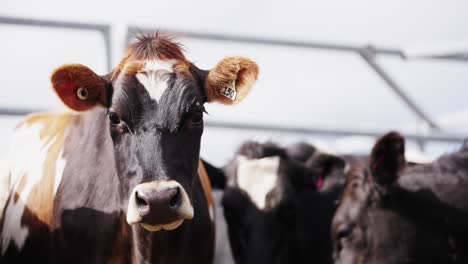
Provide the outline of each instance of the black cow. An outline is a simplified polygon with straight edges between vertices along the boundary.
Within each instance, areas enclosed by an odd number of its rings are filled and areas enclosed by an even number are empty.
[[[404,263],[468,263],[468,148],[464,148],[452,154],[444,155],[432,163],[407,166],[404,155],[405,149],[404,138],[396,132],[391,132],[378,139],[372,151],[369,164],[354,167],[349,170],[345,190],[333,221],[332,230],[335,263],[377,263],[381,264]]]
[[[209,182],[206,175],[198,174],[200,143],[203,127],[204,104],[208,102],[236,103],[244,98],[257,78],[258,66],[250,60],[240,57],[225,58],[210,71],[201,70],[185,58],[178,44],[161,34],[149,34],[141,37],[129,47],[120,64],[109,74],[101,77],[85,66],[77,64],[61,66],[51,76],[53,87],[60,99],[75,112],[30,115],[17,129],[13,152],[9,155],[10,161],[8,172],[15,179],[0,225],[0,263],[208,263],[212,262],[214,243],[214,214]]]
[[[336,207],[336,189],[340,189],[344,182],[335,180],[340,177],[344,179],[344,172],[345,162],[342,158],[317,151],[314,147],[304,144],[293,145],[285,149],[273,143],[246,142],[239,149],[233,159],[222,169],[227,177],[226,189],[222,201],[232,252],[236,263],[330,263],[332,247],[329,234],[332,216]]]

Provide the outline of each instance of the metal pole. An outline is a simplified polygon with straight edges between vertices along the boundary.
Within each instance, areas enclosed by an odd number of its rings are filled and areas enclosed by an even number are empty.
[[[363,136],[376,137],[380,136],[385,132],[374,132],[355,130],[321,129],[319,128],[292,127],[288,127],[272,125],[263,125],[243,123],[233,123],[217,121],[206,121],[205,123],[206,127],[225,129],[246,130],[270,132],[275,132],[299,134],[306,134],[324,135],[340,137],[345,136]],[[465,137],[461,135],[449,134],[445,134],[436,133],[438,134],[429,135],[405,134],[405,138],[412,140],[435,141],[453,143],[460,143],[464,141]]]
[[[111,34],[109,25],[103,24],[82,23],[76,22],[67,22],[63,21],[31,19],[11,17],[4,16],[0,16],[0,24],[10,25],[29,26],[45,27],[66,29],[87,30],[94,30],[99,32],[103,35],[104,43],[106,50],[106,65],[108,70],[110,71],[112,66],[111,64],[112,58]]]
[[[191,31],[185,31],[173,29],[169,29],[161,29],[160,31],[169,33],[179,37],[183,37],[213,41],[234,42],[275,46],[281,46],[312,49],[318,49],[342,52],[355,52],[359,53],[362,49],[362,46],[358,46],[343,44],[321,42],[290,40],[257,37],[237,35],[227,34],[206,33]],[[155,28],[133,26],[128,26],[127,33],[127,37],[126,41],[128,46],[132,36],[139,33],[156,31]],[[384,48],[374,48],[375,53],[380,54],[394,56],[404,57],[403,53],[400,49]],[[432,57],[431,59],[468,62],[468,56],[463,57],[461,56],[440,56],[438,57]]]
[[[440,131],[440,127],[409,97],[403,90],[400,85],[397,84],[375,60],[376,51],[371,47],[367,47],[359,51],[361,56],[368,64],[384,81],[395,93],[417,116],[428,124],[432,128]]]

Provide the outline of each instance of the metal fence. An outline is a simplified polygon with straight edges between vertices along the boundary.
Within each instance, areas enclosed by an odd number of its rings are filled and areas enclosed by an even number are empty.
[[[417,104],[405,93],[403,88],[395,81],[376,60],[376,56],[396,56],[402,59],[406,59],[406,55],[402,50],[381,48],[368,45],[363,47],[331,43],[296,41],[264,38],[236,35],[214,34],[199,32],[192,32],[168,29],[162,31],[189,38],[220,42],[234,42],[247,44],[257,44],[292,48],[313,49],[359,54],[365,62],[409,109],[417,117],[431,128],[429,135],[405,134],[408,139],[416,141],[423,148],[428,141],[447,142],[453,142],[458,143],[464,140],[463,136],[449,133],[448,131],[442,131],[439,125]],[[207,127],[241,130],[251,130],[312,135],[345,136],[357,135],[362,136],[377,136],[382,133],[378,131],[341,130],[331,129],[296,127],[286,127],[274,125],[257,125],[240,123],[218,122],[207,122]],[[111,34],[111,26],[106,24],[77,23],[73,22],[6,17],[0,15],[0,24],[41,27],[48,27],[64,29],[92,30],[100,32],[103,36],[106,52],[107,69],[111,70],[112,55]],[[41,109],[0,108],[0,115],[24,115]],[[127,27],[126,44],[130,42],[133,36],[138,33],[153,31],[155,30],[131,25]],[[454,60],[468,62],[468,56],[453,56],[449,55],[428,58],[436,60]]]

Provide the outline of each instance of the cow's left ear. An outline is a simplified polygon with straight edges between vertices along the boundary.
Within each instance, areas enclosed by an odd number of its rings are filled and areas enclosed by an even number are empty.
[[[344,175],[344,169],[346,164],[345,160],[341,157],[330,154],[324,153],[317,153],[311,156],[305,163],[306,167],[313,172],[314,176],[314,181],[317,188],[321,188],[325,180],[333,175],[336,171],[341,172],[339,175]]]
[[[234,104],[239,102],[246,96],[257,79],[258,75],[258,65],[250,59],[243,57],[227,57],[220,61],[214,68],[209,71],[205,81],[205,93],[209,102],[219,102],[225,104]]]
[[[84,65],[78,64],[67,64],[69,65],[64,65],[58,68],[52,73],[51,80],[52,85],[57,94],[64,104],[76,111],[85,111],[97,106],[102,106],[107,107],[108,102],[107,101],[110,91],[108,83],[106,80]]]
[[[373,176],[377,183],[384,185],[393,184],[398,178],[400,172],[406,166],[405,153],[405,142],[403,136],[396,132],[390,132],[378,138],[372,150],[370,158],[370,168]]]

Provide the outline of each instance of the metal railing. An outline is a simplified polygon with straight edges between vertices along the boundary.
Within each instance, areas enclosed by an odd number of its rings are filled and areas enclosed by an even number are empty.
[[[418,119],[426,123],[431,130],[431,135],[406,135],[417,142],[423,150],[426,141],[461,142],[464,138],[460,135],[450,135],[447,133],[441,133],[441,128],[427,112],[411,98],[397,82],[385,70],[376,60],[377,55],[394,56],[404,59],[407,57],[403,51],[398,49],[379,48],[370,45],[362,47],[350,45],[331,43],[296,41],[225,34],[213,34],[200,32],[173,30],[175,29],[164,29],[160,31],[169,33],[176,36],[182,37],[219,42],[229,42],[275,46],[281,46],[291,48],[316,49],[337,52],[341,52],[354,53],[360,55],[363,60],[382,80],[387,86],[408,108]],[[272,131],[289,133],[314,134],[342,136],[347,135],[357,135],[378,136],[380,132],[352,131],[348,131],[314,128],[300,128],[284,127],[272,125],[256,125],[236,123],[216,122],[208,122],[207,125],[221,128]],[[129,44],[134,36],[141,33],[154,31],[154,29],[135,26],[129,26],[127,30],[126,43]],[[439,56],[428,59],[435,60],[450,60],[468,62],[468,58],[465,56],[456,57],[452,56]]]
[[[178,36],[183,37],[212,41],[225,42],[235,42],[249,44],[255,44],[275,46],[280,46],[292,48],[315,49],[339,52],[355,53],[360,55],[363,59],[395,94],[418,118],[426,123],[432,129],[430,135],[408,134],[404,134],[408,139],[417,141],[423,147],[427,141],[448,142],[463,142],[464,137],[460,135],[446,133],[442,133],[439,126],[435,122],[415,101],[406,94],[400,85],[379,65],[375,59],[378,55],[395,56],[405,59],[405,55],[403,51],[396,49],[390,49],[367,46],[364,47],[332,43],[297,41],[246,36],[183,31],[166,29],[165,32],[169,32]],[[380,132],[352,130],[348,130],[296,127],[288,127],[272,125],[256,125],[245,123],[235,123],[210,121],[206,123],[207,127],[241,130],[252,130],[272,132],[302,134],[340,136],[370,136],[375,137],[381,134]],[[106,60],[108,69],[111,69],[112,56],[111,35],[111,25],[45,20],[5,17],[0,16],[0,24],[49,27],[67,29],[94,30],[101,32],[103,36],[106,48]],[[24,109],[16,108],[12,109],[0,108],[0,115],[11,115],[15,116],[22,115],[37,111],[39,109]],[[130,43],[131,39],[135,34],[143,32],[155,31],[152,29],[134,26],[129,26],[127,29],[126,44]],[[446,57],[438,57],[430,59],[436,59],[464,61],[468,62],[468,57],[457,57],[450,56]]]
[[[111,26],[106,24],[97,24],[89,23],[73,22],[50,20],[44,20],[23,18],[0,16],[0,25],[12,25],[16,26],[37,27],[45,27],[61,29],[72,29],[79,30],[96,31],[102,34],[104,42],[106,53],[106,66],[109,71],[112,69],[112,56],[111,33]]]

